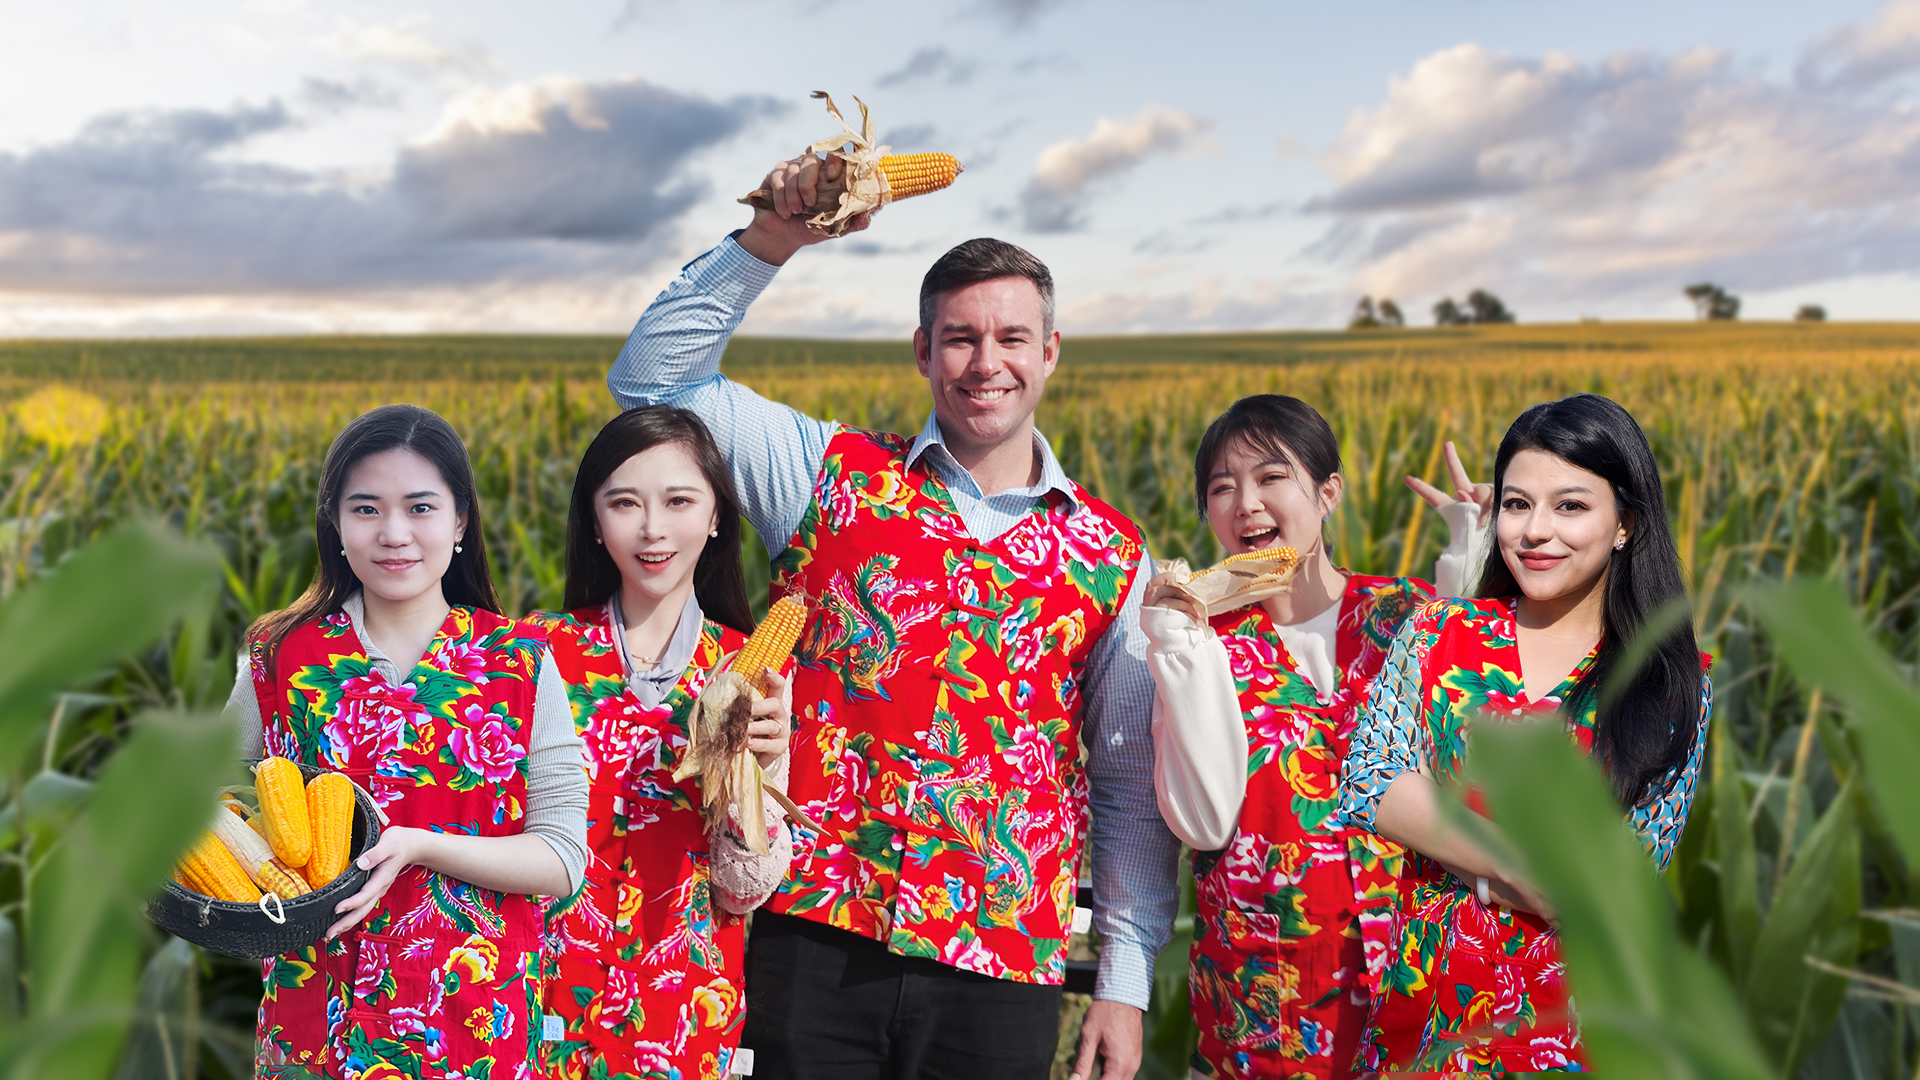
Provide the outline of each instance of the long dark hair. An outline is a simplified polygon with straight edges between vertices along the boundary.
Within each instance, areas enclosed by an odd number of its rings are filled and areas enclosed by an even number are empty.
[[[1208,426],[1201,439],[1194,460],[1195,498],[1200,516],[1207,517],[1207,482],[1220,456],[1233,446],[1241,443],[1270,459],[1284,462],[1310,476],[1315,491],[1341,468],[1339,444],[1327,421],[1316,409],[1296,397],[1274,394],[1259,394],[1238,399]]]
[[[565,606],[572,610],[605,603],[621,586],[621,572],[604,546],[596,542],[595,494],[619,466],[635,455],[660,445],[672,443],[684,446],[715,493],[717,537],[709,538],[696,563],[693,579],[696,598],[705,617],[748,634],[754,630],[741,561],[740,507],[730,472],[710,432],[695,413],[666,405],[647,405],[624,412],[606,424],[586,450],[577,473],[568,516]]]
[[[433,463],[450,490],[457,512],[467,515],[465,530],[440,583],[447,602],[499,613],[502,609],[489,569],[473,472],[465,446],[447,421],[430,410],[412,404],[393,404],[372,409],[351,421],[334,439],[324,460],[314,522],[319,561],[313,582],[290,607],[263,615],[249,629],[249,639],[264,640],[269,657],[292,629],[336,611],[362,584],[343,553],[339,522],[339,501],[349,473],[364,458],[391,450],[406,449]]]
[[[1516,454],[1526,449],[1547,452],[1607,480],[1623,520],[1631,521],[1625,546],[1610,553],[1603,602],[1603,635],[1594,664],[1564,705],[1575,712],[1599,704],[1593,751],[1603,763],[1618,800],[1629,808],[1645,802],[1658,778],[1684,763],[1697,737],[1703,679],[1691,620],[1682,618],[1667,630],[1623,687],[1609,686],[1634,635],[1665,607],[1686,595],[1679,557],[1669,530],[1658,468],[1643,431],[1624,408],[1607,398],[1585,393],[1529,408],[1511,426],[1499,447],[1493,480],[1497,508],[1508,467]],[[1481,573],[1480,597],[1514,596],[1521,591],[1497,544],[1493,544]]]

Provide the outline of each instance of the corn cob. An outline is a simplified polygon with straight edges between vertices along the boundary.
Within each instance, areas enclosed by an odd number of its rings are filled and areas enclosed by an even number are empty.
[[[253,903],[258,901],[262,894],[221,841],[209,830],[203,833],[181,861],[180,870],[196,891],[219,900]]]
[[[757,691],[764,695],[767,690],[765,675],[785,664],[799,638],[807,613],[806,604],[800,599],[789,594],[773,604],[762,622],[729,665],[727,669],[742,674]]]
[[[266,835],[276,856],[289,867],[302,867],[308,862],[313,847],[304,779],[298,766],[286,758],[268,757],[255,770],[255,787]]]
[[[351,846],[352,822],[355,799],[351,782],[341,773],[323,772],[307,784],[306,791],[313,842],[312,853],[304,871],[308,883],[316,890],[332,882],[346,867]]]
[[[306,881],[275,858],[271,847],[233,813],[223,810],[216,811],[210,831],[216,836],[251,880],[264,892],[277,893],[284,901],[311,891]]]
[[[717,672],[699,697],[697,712],[689,726],[689,746],[673,778],[677,780],[696,774],[701,777],[702,810],[710,833],[717,837],[731,814],[739,824],[742,837],[750,850],[763,855],[769,850],[764,821],[762,794],[771,794],[796,820],[814,823],[779,790],[770,786],[747,741],[753,703],[770,691],[766,676],[786,663],[806,622],[807,609],[803,598],[789,594],[772,605],[766,618],[724,670]]]
[[[944,153],[918,153],[903,155],[888,155],[879,160],[877,168],[886,178],[889,190],[888,199],[894,201],[940,190],[951,185],[964,168],[953,155]]]
[[[1293,547],[1280,547],[1278,548],[1244,552],[1230,556],[1217,565],[1194,572],[1192,576],[1196,578],[1217,572],[1229,565],[1250,561],[1269,561],[1291,563],[1298,561],[1298,553]]]

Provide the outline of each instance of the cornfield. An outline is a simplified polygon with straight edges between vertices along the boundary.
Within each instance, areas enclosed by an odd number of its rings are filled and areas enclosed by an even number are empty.
[[[1767,1006],[1739,986],[1749,932],[1726,919],[1726,860],[1704,822],[1736,801],[1745,807],[1762,915],[1808,843],[1824,843],[1850,768],[1847,707],[1800,687],[1741,597],[1748,584],[1810,576],[1834,582],[1910,681],[1920,650],[1920,328],[1875,325],[1699,326],[1583,324],[1425,331],[1069,340],[1037,420],[1070,475],[1141,523],[1154,555],[1210,563],[1220,552],[1194,509],[1192,452],[1207,422],[1239,395],[1292,393],[1321,409],[1341,439],[1346,495],[1332,523],[1337,560],[1358,571],[1429,574],[1445,529],[1400,482],[1404,474],[1441,477],[1440,441],[1454,439],[1476,477],[1485,478],[1504,428],[1527,405],[1584,390],[1613,396],[1641,421],[1659,460],[1703,646],[1715,655],[1716,787],[1665,879],[1684,936],[1733,977],[1756,1029]],[[290,602],[313,573],[312,500],[325,446],[347,419],[376,404],[410,400],[446,415],[473,454],[495,576],[511,614],[560,603],[564,516],[578,454],[615,408],[603,384],[617,338],[440,338],[0,343],[0,598],[45,575],[67,555],[127,518],[157,518],[219,550],[226,584],[216,605],[158,647],[64,696],[41,758],[46,769],[86,778],[123,738],[132,712],[150,706],[217,707],[225,695],[239,632],[254,616]],[[728,375],[816,417],[911,433],[925,423],[928,395],[903,344],[739,339],[725,359]],[[1818,972],[1792,1008],[1793,1038],[1761,1044],[1779,1075],[1913,1077],[1920,1016],[1912,1001]],[[1852,952],[1833,963],[1913,988],[1920,980],[1920,880],[1862,803]],[[245,966],[202,958],[197,1068],[206,1076],[243,1076],[256,978]],[[1144,1075],[1183,1076],[1187,1045],[1182,955],[1163,956]],[[0,905],[18,902],[25,854],[0,871]],[[764,604],[765,556],[750,536],[746,563],[756,602]]]

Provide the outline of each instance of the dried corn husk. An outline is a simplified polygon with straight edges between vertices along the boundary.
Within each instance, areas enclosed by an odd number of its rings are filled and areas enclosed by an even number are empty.
[[[1183,559],[1173,559],[1163,565],[1163,574],[1169,579],[1151,588],[1143,601],[1146,605],[1186,611],[1199,622],[1214,615],[1244,607],[1290,590],[1301,563],[1298,553],[1290,546],[1234,556],[1218,565],[1194,572]]]
[[[822,178],[816,186],[816,211],[806,222],[812,232],[831,237],[843,235],[856,215],[878,208],[888,200],[884,178],[877,165],[890,147],[874,145],[874,126],[867,106],[856,96],[863,119],[862,129],[856,132],[847,122],[825,91],[814,91],[811,96],[826,101],[828,111],[842,126],[842,133],[815,141],[808,149],[813,153],[825,152],[844,161],[841,177],[833,180]],[[742,198],[738,202],[771,210],[771,192],[763,187]]]
[[[717,841],[730,815],[740,824],[739,831],[749,850],[762,856],[770,851],[765,829],[763,795],[771,795],[793,819],[819,832],[822,827],[771,783],[747,744],[752,705],[762,697],[744,673],[725,669],[732,657],[727,657],[713,674],[697,701],[689,725],[689,742],[685,756],[672,777],[677,781],[697,774],[701,779],[703,818],[710,836]]]

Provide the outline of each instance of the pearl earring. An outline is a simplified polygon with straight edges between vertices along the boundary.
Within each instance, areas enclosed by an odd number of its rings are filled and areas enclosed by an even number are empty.
[[[463,547],[458,541],[454,546],[454,550],[456,554],[463,552]]]
[[[343,556],[347,555],[347,551],[343,546],[340,550],[340,554]]]
[[[603,544],[604,542],[601,537],[596,536],[595,540],[596,544]]]
[[[718,532],[717,528],[710,531],[709,534],[710,538],[718,536]]]

